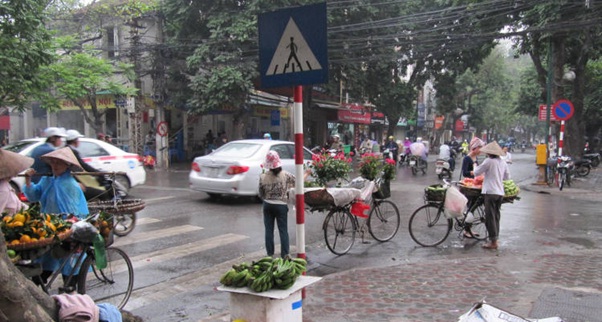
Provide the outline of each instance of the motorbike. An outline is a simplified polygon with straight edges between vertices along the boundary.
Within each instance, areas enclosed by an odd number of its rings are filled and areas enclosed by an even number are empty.
[[[438,176],[439,179],[441,180],[446,178],[451,180],[452,176],[452,172],[450,168],[450,164],[448,160],[442,159],[437,159],[435,165],[436,166],[435,171]]]
[[[589,174],[592,167],[592,163],[590,160],[586,159],[583,159],[579,160],[573,161],[574,167],[573,172],[576,178],[577,177],[584,177],[588,175]]]
[[[427,170],[428,165],[420,156],[412,155],[411,155],[409,160],[409,164],[413,175],[416,175],[420,169],[425,175]]]
[[[562,191],[565,184],[570,188],[571,180],[571,175],[575,168],[574,164],[571,158],[567,156],[558,157],[557,162],[558,162],[556,167],[558,174],[558,182],[559,190]]]
[[[600,153],[584,153],[583,155],[583,159],[586,159],[591,161],[591,166],[594,167],[598,167],[599,163],[600,165],[601,158]]]
[[[526,149],[526,145],[527,144],[523,143],[521,145],[521,152],[524,153]]]
[[[84,195],[88,203],[89,208],[92,209],[100,205],[114,205],[121,204],[121,202],[134,201],[127,199],[127,189],[117,181],[112,178],[109,174],[95,178],[90,178],[98,182],[97,187],[89,179],[84,181],[87,183]],[[134,229],[136,222],[136,212],[121,211],[113,215],[114,234],[118,236],[124,236],[128,234]],[[88,176],[80,176],[79,180]]]

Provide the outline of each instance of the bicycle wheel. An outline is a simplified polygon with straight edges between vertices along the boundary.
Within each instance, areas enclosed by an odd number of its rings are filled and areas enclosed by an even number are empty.
[[[452,227],[452,220],[445,217],[443,207],[435,204],[427,204],[417,209],[411,216],[409,222],[409,232],[412,239],[421,246],[430,247],[436,246],[442,243],[448,236]]]
[[[106,302],[112,304],[120,309],[124,307],[128,300],[133,289],[134,277],[133,265],[125,252],[118,248],[112,247],[106,248],[107,264],[106,268],[100,270],[96,267],[94,256],[88,256],[82,265],[79,277],[79,287],[96,302]]]
[[[559,190],[562,191],[566,180],[566,176],[565,172],[562,172],[559,176]]]
[[[472,212],[473,218],[471,218],[470,222],[466,222],[466,218],[464,225],[464,230],[469,232],[474,239],[481,240],[486,240],[488,237],[488,233],[485,222],[485,217],[484,206],[481,204],[475,208]]]
[[[125,236],[131,232],[135,228],[136,220],[136,213],[129,213],[127,214],[120,214],[114,215],[114,234],[118,236]]]
[[[375,202],[373,207],[369,214],[368,221],[369,234],[376,240],[382,242],[388,241],[394,237],[399,229],[400,221],[400,216],[398,208],[393,202],[386,200],[381,200]]]
[[[344,255],[351,249],[354,243],[356,227],[355,220],[349,212],[345,209],[334,209],[326,217],[323,225],[324,235],[327,247],[333,253],[337,255]]]

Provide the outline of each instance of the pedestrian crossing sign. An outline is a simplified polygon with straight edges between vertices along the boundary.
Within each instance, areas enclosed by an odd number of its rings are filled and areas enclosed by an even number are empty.
[[[326,21],[326,3],[283,9],[258,15],[261,88],[278,87],[326,83],[328,79],[328,67]]]

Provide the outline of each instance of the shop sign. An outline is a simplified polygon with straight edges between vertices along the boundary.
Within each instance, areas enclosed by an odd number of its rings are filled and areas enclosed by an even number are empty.
[[[97,95],[96,101],[96,105],[98,109],[103,109],[114,108],[116,107],[114,97],[113,95]],[[78,110],[79,108],[73,101],[69,100],[61,100],[61,110]],[[88,101],[83,99],[79,102],[83,105],[85,109],[92,109]]]
[[[366,112],[363,106],[355,104],[348,104],[343,106],[348,109],[342,110],[337,111],[338,117],[339,122],[349,123],[364,124],[371,124],[371,116],[369,112]]]
[[[465,122],[461,119],[457,119],[455,123],[455,131],[464,131],[465,127]]]
[[[381,125],[385,124],[385,117],[384,113],[380,112],[372,112],[371,115],[371,124],[381,124]]]
[[[434,122],[434,128],[436,129],[440,129],[443,125],[445,118],[445,116],[436,116]]]
[[[398,121],[397,126],[407,126],[408,124],[408,120],[406,118],[400,117],[400,119]]]
[[[270,107],[269,107],[257,105],[253,107],[253,116],[257,117],[270,118],[271,118],[273,111],[279,111],[280,115],[280,118],[288,118],[288,109],[286,108],[281,108],[277,109]]]

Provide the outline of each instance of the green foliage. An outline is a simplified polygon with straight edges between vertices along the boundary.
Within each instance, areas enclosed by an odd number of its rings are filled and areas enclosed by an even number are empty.
[[[49,50],[50,44],[50,38],[48,30],[44,27],[45,17],[44,11],[47,1],[31,0],[12,0],[0,2],[0,32],[0,74],[0,106],[14,106],[22,110],[25,105],[32,97],[45,88],[44,81],[37,77],[39,68],[48,64],[52,61],[52,56]]]
[[[381,174],[382,170],[382,157],[372,153],[367,153],[361,156],[361,160],[358,166],[360,175],[364,178],[368,180],[375,180]]]

